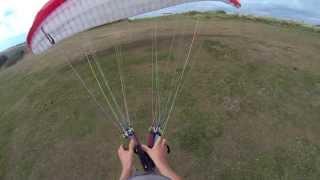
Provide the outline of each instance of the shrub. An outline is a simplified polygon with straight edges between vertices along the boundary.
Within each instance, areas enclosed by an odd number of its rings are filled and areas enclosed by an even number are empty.
[[[0,58],[0,68],[2,66],[7,62],[8,58],[6,55],[1,55]]]

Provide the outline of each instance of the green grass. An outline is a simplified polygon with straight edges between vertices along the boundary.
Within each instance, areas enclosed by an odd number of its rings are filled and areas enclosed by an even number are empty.
[[[319,169],[319,163],[317,160],[319,156],[320,151],[319,147],[309,142],[304,139],[298,139],[289,145],[290,149],[277,148],[271,152],[258,154],[254,159],[250,159],[248,162],[239,164],[232,165],[222,173],[222,179],[235,179],[238,177],[247,177],[244,179],[317,179],[319,176],[318,167]]]
[[[249,20],[245,17],[232,17],[221,12],[216,14],[192,12],[186,15],[169,16],[157,19],[162,36],[158,38],[158,54],[161,96],[163,101],[173,87],[170,80],[182,72],[182,67],[187,50],[191,41],[196,15],[199,20],[201,29],[193,48],[191,62],[187,69],[182,91],[178,97],[175,110],[170,119],[166,133],[172,152],[169,156],[173,168],[186,179],[277,179],[281,180],[320,179],[320,169],[319,121],[320,113],[320,79],[318,55],[320,35],[312,31],[301,32],[300,27],[275,24],[258,20]],[[63,56],[58,53],[59,48],[74,48],[63,43],[46,55],[29,59],[0,72],[0,179],[117,179],[120,172],[120,165],[116,155],[116,149],[123,140],[112,122],[112,117],[106,117],[95,104],[67,64],[58,62]],[[154,18],[130,22],[130,26],[139,27],[140,31],[135,33],[135,42],[123,43],[123,57],[122,68],[125,79],[130,113],[136,131],[143,141],[151,122],[151,74],[152,40],[146,36],[154,26]],[[100,64],[117,99],[121,99],[121,89],[115,56],[112,47],[102,47],[94,57]],[[72,59],[73,65],[101,104],[107,106],[85,59]],[[181,22],[185,34],[177,37],[173,53],[169,52],[172,31],[181,28],[171,25]],[[89,38],[108,32],[108,25],[81,34]],[[122,22],[111,25],[115,29],[122,29]],[[76,38],[69,42],[75,46],[78,42]],[[169,31],[163,31],[169,27],[173,28]],[[105,46],[115,41],[111,39]]]

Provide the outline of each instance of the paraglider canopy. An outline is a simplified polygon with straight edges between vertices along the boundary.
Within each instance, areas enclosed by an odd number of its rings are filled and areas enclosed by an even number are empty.
[[[58,42],[79,32],[81,32],[94,27],[124,19],[163,8],[185,3],[200,1],[198,0],[123,0],[96,0],[92,1],[82,0],[50,0],[43,6],[36,16],[32,26],[29,31],[27,38],[27,43],[33,53],[38,54],[45,51]],[[212,0],[215,1],[219,1],[227,3],[239,8],[241,5],[239,0]]]

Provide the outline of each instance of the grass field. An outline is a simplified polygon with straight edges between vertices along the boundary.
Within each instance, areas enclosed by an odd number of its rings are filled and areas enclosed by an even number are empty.
[[[0,71],[0,179],[16,180],[61,179],[117,179],[120,172],[120,165],[116,156],[117,147],[124,141],[112,123],[112,118],[105,117],[89,96],[65,61],[67,57],[99,100],[104,103],[102,96],[83,56],[84,52],[90,52],[101,65],[117,97],[120,101],[121,93],[114,47],[122,47],[123,62],[122,69],[126,83],[129,109],[136,130],[143,139],[151,122],[151,79],[152,35],[157,28],[157,55],[159,63],[161,96],[164,100],[172,86],[171,79],[180,72],[190,43],[196,22],[198,22],[196,39],[192,49],[190,65],[187,69],[183,88],[177,100],[175,110],[169,122],[166,134],[172,150],[170,160],[174,169],[186,179],[221,179],[225,180],[240,179],[262,179],[283,180],[320,179],[320,173],[320,35],[316,29],[274,21],[209,13],[189,13],[189,14],[114,23],[84,32],[61,43],[44,54],[37,56],[26,54],[23,60],[11,67]]]

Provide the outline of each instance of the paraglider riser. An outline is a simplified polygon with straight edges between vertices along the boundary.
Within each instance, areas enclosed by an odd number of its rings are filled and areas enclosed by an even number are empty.
[[[135,134],[133,130],[134,129],[128,129],[125,134],[126,137],[131,140],[135,140],[134,141],[136,144],[134,148],[134,151],[137,155],[143,168],[145,172],[151,173],[155,171],[155,165],[151,158],[150,157],[142,148],[141,144],[139,140]]]
[[[150,131],[148,135],[147,142],[149,148],[152,148],[159,137],[160,138],[162,135],[161,131],[162,132],[160,128],[155,128],[151,127],[149,131]],[[169,154],[171,150],[170,151],[170,147],[169,145],[165,145],[167,146],[167,153]]]

